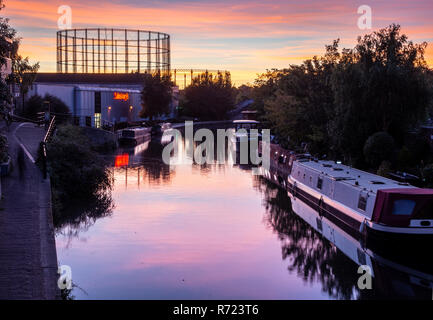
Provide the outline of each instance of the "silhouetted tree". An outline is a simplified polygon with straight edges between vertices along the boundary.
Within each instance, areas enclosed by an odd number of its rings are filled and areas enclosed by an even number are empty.
[[[293,65],[284,70],[271,70],[261,76],[256,80],[252,95],[255,101],[253,106],[257,109],[263,120],[279,137],[282,144],[287,147],[294,148],[303,142],[308,144],[310,152],[319,155],[326,154],[357,166],[365,164],[363,147],[368,137],[376,132],[383,131],[391,135],[399,148],[403,145],[405,134],[420,121],[426,118],[428,108],[432,105],[431,71],[427,67],[424,58],[426,43],[414,44],[404,35],[400,33],[400,25],[391,25],[386,28],[358,38],[358,44],[352,49],[339,50],[339,40],[334,41],[332,45],[326,46],[326,51],[323,57],[314,57],[298,66]]]
[[[23,116],[32,119],[37,119],[39,112],[45,112],[46,104],[45,106],[45,101],[48,101],[50,104],[50,111],[54,113],[63,114],[70,114],[69,108],[63,101],[56,97],[48,94],[43,97],[38,95],[34,95],[27,100],[27,105],[23,112]]]
[[[8,85],[17,85],[19,88],[23,106],[24,104],[25,95],[34,81],[37,72],[39,68],[39,63],[34,64],[30,64],[28,57],[24,58],[18,53],[20,42],[20,38],[16,38],[16,31],[9,26],[9,19],[0,17],[0,67],[3,67],[6,61],[6,57],[11,59],[12,73],[5,78],[7,79],[0,78],[0,101],[2,106],[4,106],[4,102],[11,103],[12,97]],[[3,1],[0,1],[0,11],[4,6]]]
[[[80,127],[68,125],[58,127],[56,134],[47,145],[48,165],[48,171],[50,175],[51,181],[53,200],[53,216],[55,225],[59,227],[66,224],[79,226],[86,225],[100,217],[110,214],[112,206],[111,193],[112,182],[106,164],[92,148],[88,140]]]
[[[189,86],[185,88],[183,100],[181,106],[184,115],[195,117],[205,120],[220,120],[225,119],[228,112],[233,108],[235,101],[234,89],[231,82],[231,77],[229,72],[224,73],[220,72],[216,75],[205,72],[194,78]]]
[[[170,113],[170,104],[172,97],[172,90],[173,84],[171,78],[169,74],[161,74],[161,72],[156,72],[152,74],[145,74],[145,78],[144,82],[141,96],[142,102],[142,109],[140,112],[140,117],[145,118],[149,117],[151,120],[155,117]]]
[[[391,159],[395,150],[394,139],[388,133],[384,132],[377,132],[368,138],[364,146],[363,150],[366,161],[375,167],[382,163],[382,161]]]

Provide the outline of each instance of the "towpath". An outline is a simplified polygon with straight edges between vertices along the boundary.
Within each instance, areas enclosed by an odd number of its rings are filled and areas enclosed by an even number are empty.
[[[37,158],[38,148],[44,136],[44,129],[29,123],[13,123],[7,132],[3,120],[0,125],[2,133],[8,137],[9,151],[14,167],[10,175],[1,179],[2,197],[0,201],[0,299],[54,299],[59,298],[59,291],[57,287],[57,261],[54,230],[52,221],[50,179],[44,179],[41,172],[34,162]]]

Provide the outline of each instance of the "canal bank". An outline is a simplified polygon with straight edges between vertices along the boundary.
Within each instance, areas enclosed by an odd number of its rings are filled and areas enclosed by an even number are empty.
[[[44,179],[39,169],[34,163],[37,156],[39,144],[44,135],[44,130],[31,124],[13,124],[8,133],[5,127],[0,130],[8,137],[9,151],[14,167],[9,176],[2,178],[2,198],[0,202],[0,299],[56,299],[60,297],[60,293],[57,287],[57,258],[51,208],[51,188],[49,179]],[[24,153],[24,159],[19,166],[17,159],[21,148]]]

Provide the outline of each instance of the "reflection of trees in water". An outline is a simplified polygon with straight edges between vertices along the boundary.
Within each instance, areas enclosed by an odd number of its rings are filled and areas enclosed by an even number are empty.
[[[340,251],[330,242],[317,232],[302,219],[292,211],[290,199],[287,195],[286,191],[277,187],[273,184],[261,177],[257,177],[254,186],[264,194],[264,203],[266,210],[265,223],[276,232],[282,243],[282,257],[289,262],[288,270],[291,272],[295,271],[308,283],[320,282],[322,286],[322,290],[327,293],[330,297],[340,299],[351,299],[356,298],[358,274],[357,273],[358,266]]]
[[[162,161],[162,154],[164,146],[160,141],[150,141],[148,148],[144,152],[140,154],[140,159],[136,164],[139,168],[144,170],[143,179],[147,179],[148,183],[152,185],[157,185],[166,184],[170,182],[174,172],[170,170],[170,166],[166,164]]]
[[[174,176],[174,171],[170,170],[170,167],[164,163],[160,160],[153,160],[146,159],[141,162],[140,169],[144,169],[144,174],[143,179],[147,179],[147,180],[150,185],[159,185],[168,184],[171,180],[173,174]]]

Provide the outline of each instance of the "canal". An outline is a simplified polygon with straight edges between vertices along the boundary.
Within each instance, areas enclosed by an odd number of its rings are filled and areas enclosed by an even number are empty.
[[[292,205],[285,191],[261,177],[252,175],[251,168],[231,164],[221,165],[179,165],[171,167],[161,162],[162,145],[151,142],[127,151],[119,150],[117,157],[113,156],[111,172],[113,180],[112,206],[95,204],[77,221],[57,227],[56,242],[59,265],[71,266],[74,288],[70,294],[76,299],[361,299],[399,297],[410,298],[431,298],[432,275],[367,253],[368,264],[374,267],[373,290],[360,290],[357,284],[360,276],[358,272],[359,265],[350,254],[350,244],[359,253],[363,248],[349,237],[344,248],[339,248],[323,236],[292,211]],[[297,210],[303,210],[298,204]]]

